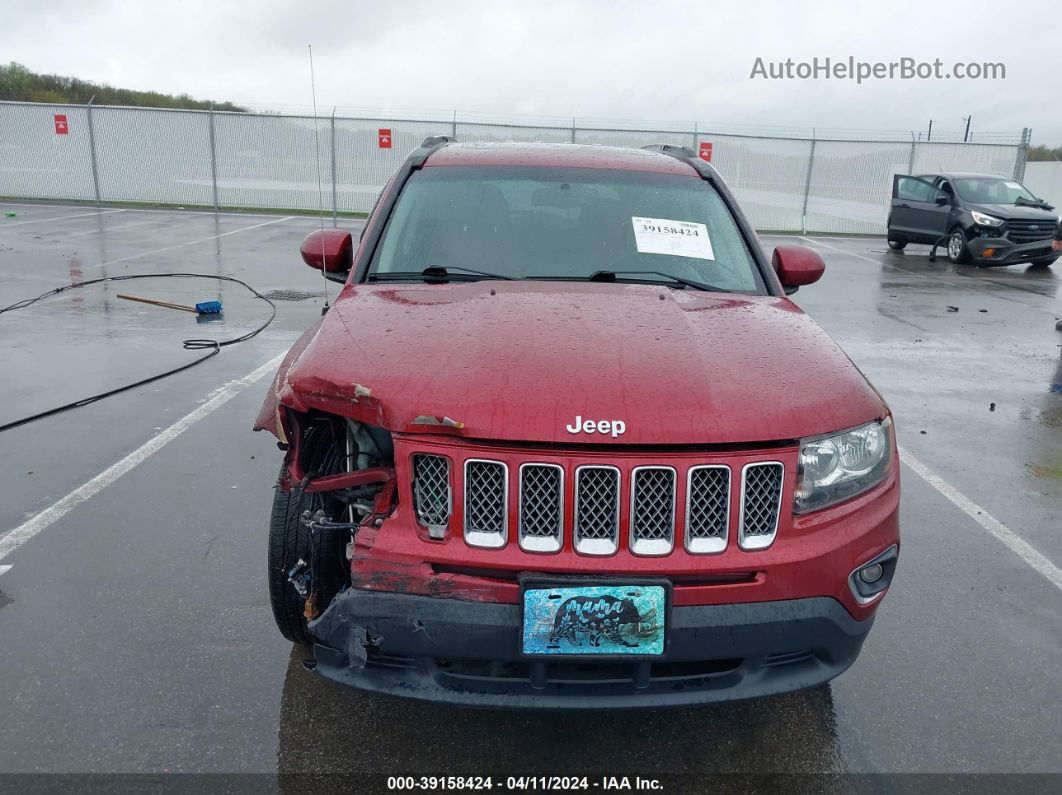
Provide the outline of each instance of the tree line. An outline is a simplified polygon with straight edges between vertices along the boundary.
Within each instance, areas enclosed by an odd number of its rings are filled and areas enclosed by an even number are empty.
[[[162,108],[206,110],[211,106],[211,101],[197,100],[185,94],[176,96],[152,91],[142,91],[120,88],[71,77],[48,74],[39,74],[14,61],[5,66],[0,65],[0,100],[66,104],[86,104],[91,100],[98,105],[120,105]],[[214,109],[221,111],[247,112],[247,109],[230,102],[214,102]]]
[[[1055,147],[1053,148],[1041,145],[1030,147],[1028,154],[1027,161],[1062,161],[1062,147]]]

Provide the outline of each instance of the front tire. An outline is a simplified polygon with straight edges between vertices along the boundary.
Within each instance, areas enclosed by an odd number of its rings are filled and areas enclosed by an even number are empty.
[[[900,251],[904,250],[907,244],[907,241],[889,239],[887,242],[889,248],[893,250]]]
[[[276,625],[283,636],[294,643],[308,645],[312,643],[305,616],[305,601],[288,577],[292,569],[302,560],[308,564],[311,558],[309,530],[300,523],[299,518],[304,510],[311,509],[314,496],[294,491],[286,492],[278,486],[275,491],[269,526],[268,561],[268,583],[270,600]]]
[[[950,232],[948,239],[948,257],[951,262],[957,264],[964,264],[970,262],[970,257],[966,237],[962,229],[957,227]]]
[[[322,494],[308,494],[296,489],[286,492],[278,486],[275,491],[269,527],[268,560],[268,587],[275,623],[283,636],[294,643],[308,645],[313,643],[306,616],[307,599],[303,597],[289,579],[289,574],[301,559],[310,567],[310,589],[315,601],[312,612],[317,616],[325,609],[339,591],[349,583],[349,572],[345,549],[351,537],[350,531],[325,529],[312,533],[299,519],[306,510],[313,514],[322,509],[331,518],[337,513],[335,505]]]

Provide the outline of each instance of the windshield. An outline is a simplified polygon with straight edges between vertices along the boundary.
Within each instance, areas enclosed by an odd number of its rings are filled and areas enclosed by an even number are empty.
[[[1037,201],[1036,197],[1018,182],[996,177],[985,177],[983,178],[960,178],[955,180],[956,187],[961,198],[970,202],[984,204],[1016,204],[1019,197],[1028,202],[1033,202]]]
[[[616,272],[618,279],[668,282],[668,276],[735,292],[765,293],[763,282],[734,220],[716,189],[700,178],[613,170],[563,168],[461,167],[426,168],[411,175],[396,204],[368,274],[417,274],[430,267],[481,271],[511,278],[586,279],[600,271]]]

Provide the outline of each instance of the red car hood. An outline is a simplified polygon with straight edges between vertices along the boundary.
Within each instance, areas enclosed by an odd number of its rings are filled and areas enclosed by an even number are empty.
[[[668,445],[738,443],[791,439],[855,426],[885,414],[883,400],[835,343],[793,303],[783,298],[694,292],[644,285],[518,281],[458,283],[442,285],[359,285],[347,287],[317,328],[296,347],[278,375],[275,398],[299,411],[315,407],[399,431],[448,432],[474,438],[528,442]],[[623,434],[568,432],[577,419],[624,424]],[[413,424],[420,417],[446,418],[462,428]]]

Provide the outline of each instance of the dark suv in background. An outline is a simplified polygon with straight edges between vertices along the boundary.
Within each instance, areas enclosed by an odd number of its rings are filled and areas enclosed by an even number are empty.
[[[1047,267],[1059,256],[1050,246],[1059,221],[1051,205],[1036,197],[1018,181],[995,175],[955,172],[914,176],[894,175],[887,237],[890,248],[901,251],[908,243],[934,244],[945,241],[949,259],[956,263],[974,262],[978,267],[1019,264]]]

